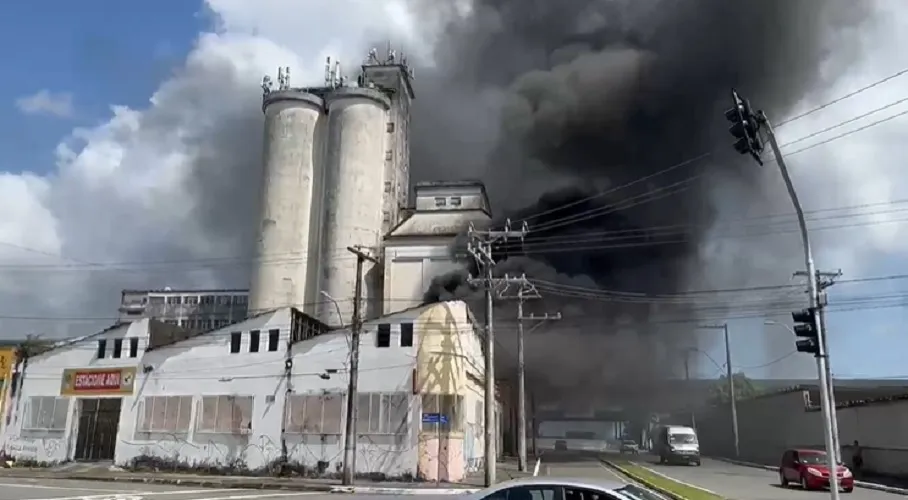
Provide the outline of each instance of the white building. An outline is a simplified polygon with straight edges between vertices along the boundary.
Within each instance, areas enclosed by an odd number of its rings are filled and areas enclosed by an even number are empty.
[[[455,261],[451,243],[473,223],[477,228],[485,228],[491,220],[491,208],[483,183],[476,181],[418,182],[415,187],[415,209],[384,238],[384,288],[383,313],[387,313],[421,304],[433,278],[461,268],[462,264]]]
[[[202,464],[257,470],[279,463],[331,473],[339,470],[342,463],[349,332],[327,330],[326,326],[293,308],[283,308],[211,332],[186,338],[172,326],[145,319],[77,340],[30,359],[21,372],[11,423],[4,433],[4,449],[20,461],[61,462],[76,459],[110,459],[125,466],[152,457],[179,465]],[[464,302],[452,301],[406,310],[365,323],[361,343],[357,434],[357,473],[381,473],[391,477],[419,476],[428,480],[457,481],[483,465],[483,360],[481,344],[472,316]]]

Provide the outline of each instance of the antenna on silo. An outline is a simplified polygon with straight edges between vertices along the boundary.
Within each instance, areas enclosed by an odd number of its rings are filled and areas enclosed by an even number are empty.
[[[284,68],[284,88],[285,90],[290,88],[290,70],[289,66]]]
[[[267,95],[271,93],[273,88],[273,81],[269,75],[264,75],[261,86],[263,91],[263,95]]]
[[[334,83],[334,87],[342,86],[344,79],[342,72],[342,67],[340,62],[336,60],[335,73],[335,77],[336,79]]]
[[[330,56],[326,58],[324,80],[326,88],[331,86],[331,58]]]
[[[377,48],[372,47],[369,51],[366,61],[366,65],[375,65],[379,64]]]

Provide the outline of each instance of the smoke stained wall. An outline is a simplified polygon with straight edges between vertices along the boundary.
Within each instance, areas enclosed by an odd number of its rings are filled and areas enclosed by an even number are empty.
[[[561,310],[567,319],[541,328],[528,339],[531,375],[558,386],[579,388],[569,392],[581,398],[620,381],[630,392],[679,370],[678,348],[699,344],[692,321],[722,316],[729,303],[751,303],[750,309],[786,307],[792,298],[741,295],[692,299],[672,295],[703,286],[745,285],[770,276],[759,256],[769,254],[786,279],[798,261],[797,240],[768,237],[719,244],[711,239],[723,214],[742,214],[784,202],[783,193],[766,189],[772,173],[733,153],[722,114],[729,105],[729,89],[736,87],[772,116],[781,117],[814,88],[821,85],[820,65],[845,68],[857,53],[859,33],[868,16],[871,6],[866,2],[793,0],[531,0],[475,0],[469,13],[456,12],[442,2],[417,2],[424,17],[445,23],[432,68],[418,68],[420,99],[414,106],[413,160],[415,180],[478,177],[485,182],[497,214],[515,219],[527,218],[533,230],[521,256],[515,248],[500,249],[499,274],[520,272],[558,285],[539,289],[547,297],[539,310]],[[430,298],[472,297],[462,272],[438,278],[426,295]],[[511,304],[496,312],[502,345],[513,346]],[[661,298],[604,298],[571,287],[632,291]],[[625,188],[614,189],[711,150],[713,155]],[[753,259],[731,258],[729,252],[752,252]],[[665,318],[690,322],[658,323]]]

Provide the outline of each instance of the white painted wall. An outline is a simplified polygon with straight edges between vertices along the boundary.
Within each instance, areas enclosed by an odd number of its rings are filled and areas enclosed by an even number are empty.
[[[138,400],[133,405],[124,405],[115,462],[125,464],[138,457],[153,456],[193,463],[224,465],[237,461],[244,462],[250,470],[262,467],[279,455],[284,389],[284,362],[290,330],[290,309],[284,309],[252,318],[242,323],[147,352],[141,363],[154,369],[138,376],[136,390]],[[201,424],[201,396],[222,396],[253,397],[251,428],[242,434],[203,432]],[[184,396],[193,397],[188,427],[164,432],[141,432],[140,424],[144,407],[152,396]],[[260,353],[249,352],[250,330],[261,330]],[[280,329],[278,351],[268,351],[268,333],[270,329]],[[230,353],[231,332],[242,332],[240,353]]]
[[[446,238],[432,240],[428,239],[415,243],[386,245],[384,264],[384,313],[386,314],[416,306],[423,303],[424,296],[434,278],[463,267],[452,260],[449,247],[451,242]]]
[[[138,366],[147,344],[149,320],[145,319],[84,338],[79,341],[30,358],[22,369],[21,384],[10,404],[11,416],[9,424],[4,430],[2,448],[14,458],[20,460],[53,463],[70,460],[74,457],[78,425],[79,397],[60,397],[64,369],[72,368],[112,368]],[[45,396],[60,398],[55,402],[60,413],[57,422],[64,418],[65,425],[43,430],[30,429],[27,423],[31,398]],[[128,340],[124,341],[123,358],[111,358],[110,353],[115,338],[128,339],[134,337],[140,339],[137,358],[129,358]],[[124,410],[121,416],[121,427],[128,422],[126,409],[134,405],[135,397],[122,397]],[[107,339],[108,355],[103,359],[98,359],[98,339]]]
[[[289,309],[250,319],[240,324],[149,352],[142,363],[153,366],[155,370],[136,381],[141,403],[146,397],[183,395],[194,397],[191,412],[192,427],[183,433],[144,434],[137,431],[142,405],[137,403],[121,421],[121,440],[117,450],[117,463],[126,463],[139,456],[148,455],[194,463],[225,465],[235,461],[244,462],[249,469],[263,468],[281,457],[282,428],[288,387],[284,369],[290,322]],[[380,320],[391,324],[391,347],[376,348],[375,332],[378,322],[365,323],[361,342],[359,393],[407,393],[410,423],[418,422],[421,401],[412,394],[412,373],[415,367],[415,347],[400,347],[400,322],[412,322],[417,310]],[[326,334],[294,345],[292,351],[291,395],[346,393],[348,384],[346,371],[349,344],[347,332]],[[356,470],[361,473],[379,472],[394,476],[416,472],[416,427],[411,427],[403,436],[375,435],[360,428]],[[242,435],[222,435],[200,432],[198,428],[201,395],[229,395],[254,397],[250,431]],[[327,462],[329,471],[337,470],[343,460],[343,442],[341,433],[307,435],[289,432],[285,437],[289,462],[315,467],[319,461]],[[265,350],[267,330],[280,328],[280,348],[276,353]],[[249,332],[254,329],[262,330],[262,352],[249,353]],[[233,330],[243,332],[241,353],[230,353],[230,334]]]

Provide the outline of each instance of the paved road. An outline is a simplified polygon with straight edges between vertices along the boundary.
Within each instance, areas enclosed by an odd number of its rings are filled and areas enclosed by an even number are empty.
[[[215,489],[146,484],[126,484],[92,481],[2,478],[0,482],[0,500],[198,500],[330,500],[339,500],[339,496],[326,493],[310,492],[292,492],[276,490]],[[388,500],[387,496],[344,495],[340,498],[354,500]],[[450,497],[422,495],[418,498],[437,500]]]
[[[540,475],[546,475],[576,478],[601,478],[626,483],[627,479],[603,465],[600,453],[590,453],[565,451],[563,452],[547,452],[542,458]]]
[[[700,467],[680,465],[659,465],[657,460],[644,455],[639,462],[643,465],[672,478],[710,490],[726,498],[733,498],[741,500],[803,500],[828,497],[828,492],[816,491],[803,491],[796,487],[782,488],[779,484],[777,472],[750,467],[739,466],[720,461],[704,459]],[[842,500],[893,500],[903,496],[857,487],[852,494],[841,494]]]

